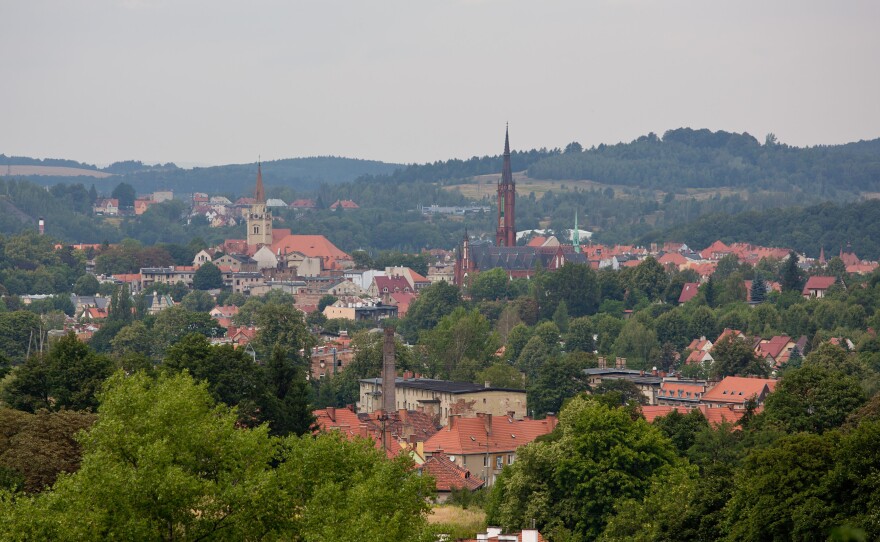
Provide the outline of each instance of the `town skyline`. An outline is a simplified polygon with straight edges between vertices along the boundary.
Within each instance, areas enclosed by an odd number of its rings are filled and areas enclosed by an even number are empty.
[[[687,2],[664,4],[621,2],[532,4],[523,2],[461,1],[427,7],[393,2],[367,6],[349,2],[334,6],[107,0],[70,5],[56,2],[14,4],[6,12],[6,30],[0,38],[8,84],[0,88],[0,107],[6,128],[0,136],[0,150],[6,154],[73,159],[100,164],[129,159],[191,166],[266,161],[298,156],[335,155],[409,164],[500,153],[497,136],[510,121],[516,149],[562,147],[574,140],[586,146],[609,144],[684,126],[750,133],[760,139],[772,131],[782,142],[797,146],[832,144],[875,138],[880,120],[880,74],[868,68],[880,47],[873,23],[880,15],[879,6],[865,1],[834,5],[805,1],[796,10],[754,2],[723,7]]]

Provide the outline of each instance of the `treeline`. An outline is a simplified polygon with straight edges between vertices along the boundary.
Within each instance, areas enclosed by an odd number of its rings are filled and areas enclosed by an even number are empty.
[[[872,260],[880,259],[880,200],[869,200],[862,202],[843,205],[828,203],[802,208],[798,207],[730,214],[715,213],[704,216],[689,224],[677,226],[645,236],[640,241],[645,244],[655,241],[677,240],[696,248],[704,247],[719,239],[726,242],[746,242],[770,246],[790,248],[813,257],[818,257],[821,248],[825,247],[825,255],[829,258],[849,246],[860,258]]]
[[[579,152],[569,152],[547,158],[530,166],[529,177],[540,179],[587,179],[599,182],[665,190],[713,187],[747,187],[752,190],[787,191],[794,193],[815,193],[824,198],[833,199],[839,194],[853,194],[863,191],[877,191],[880,185],[880,139],[842,145],[799,148],[778,143],[771,133],[763,144],[747,133],[742,134],[682,128],[668,131],[661,138],[652,133],[628,143],[602,145]]]

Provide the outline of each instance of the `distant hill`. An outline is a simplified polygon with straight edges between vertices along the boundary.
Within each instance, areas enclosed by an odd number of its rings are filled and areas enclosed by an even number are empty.
[[[24,177],[31,181],[44,186],[74,182],[95,185],[99,192],[107,194],[120,182],[131,184],[139,194],[164,189],[172,189],[178,193],[207,192],[213,194],[243,195],[252,191],[256,175],[256,163],[182,169],[171,163],[151,165],[136,161],[117,162],[103,169],[70,160],[48,159],[41,160],[23,157],[10,157],[0,154],[0,177]],[[323,157],[295,158],[264,162],[262,168],[264,181],[269,188],[289,188],[298,191],[312,191],[323,184],[332,185],[351,181],[362,176],[389,174],[404,166],[384,162],[327,156]]]
[[[880,200],[870,200],[862,202],[843,204],[824,203],[807,207],[798,207],[732,214],[708,214],[690,223],[657,231],[643,237],[639,242],[645,245],[652,242],[675,241],[683,242],[692,247],[702,248],[719,239],[725,242],[747,242],[769,246],[790,248],[813,257],[818,257],[822,246],[828,259],[837,254],[841,247],[846,247],[849,243],[858,257],[874,260],[880,259]]]
[[[532,179],[589,180],[604,183],[667,191],[682,191],[687,189],[727,187],[759,190],[808,192],[823,199],[837,199],[846,195],[880,191],[880,139],[838,145],[798,148],[778,143],[771,135],[763,144],[751,135],[701,129],[682,128],[668,131],[661,138],[651,133],[629,143],[602,145],[581,152],[577,149],[548,157],[529,166],[528,174]]]

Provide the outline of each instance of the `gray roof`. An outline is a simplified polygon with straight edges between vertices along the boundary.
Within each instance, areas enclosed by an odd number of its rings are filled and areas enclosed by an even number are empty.
[[[511,388],[486,387],[483,385],[467,382],[460,382],[422,378],[404,379],[398,376],[395,380],[395,387],[418,389],[456,394],[471,393],[486,391],[504,391],[525,393],[526,390]],[[360,382],[365,383],[371,383],[375,385],[381,385],[382,381],[381,378],[371,378],[369,379],[361,379]]]

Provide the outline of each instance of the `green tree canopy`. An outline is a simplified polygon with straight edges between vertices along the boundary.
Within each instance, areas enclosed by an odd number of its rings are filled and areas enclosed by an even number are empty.
[[[202,290],[221,289],[224,285],[222,274],[219,268],[211,262],[206,262],[197,269],[193,276],[193,288],[197,290]]]
[[[516,462],[504,470],[493,488],[488,511],[488,521],[510,530],[530,527],[533,520],[540,531],[553,539],[568,540],[591,540],[599,536],[613,512],[615,500],[623,498],[640,499],[650,487],[652,476],[663,468],[677,463],[675,451],[668,439],[643,419],[633,419],[626,410],[608,407],[590,398],[574,397],[561,412],[555,438],[542,442],[534,442],[519,449]]]

